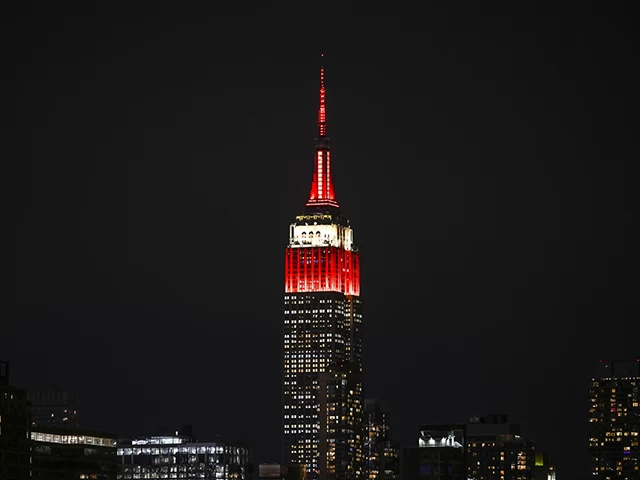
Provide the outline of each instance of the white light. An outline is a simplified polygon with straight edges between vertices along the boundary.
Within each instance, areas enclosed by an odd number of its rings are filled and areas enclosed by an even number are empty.
[[[315,225],[301,224],[303,225],[292,224],[291,229],[293,232],[293,236],[290,240],[290,247],[323,246],[332,246],[344,248],[349,251],[352,250],[353,236],[352,228],[334,224],[324,225]]]

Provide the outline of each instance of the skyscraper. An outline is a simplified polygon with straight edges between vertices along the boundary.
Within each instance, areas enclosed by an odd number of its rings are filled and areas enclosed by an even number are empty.
[[[591,473],[593,479],[640,478],[640,453],[639,446],[640,424],[640,360],[628,362],[599,362],[596,374],[592,379],[589,391],[590,406],[589,411],[589,448]]]
[[[305,464],[310,479],[361,479],[363,472],[362,443],[363,439],[362,358],[362,316],[360,296],[360,270],[359,255],[349,221],[341,214],[332,182],[329,139],[327,135],[324,70],[320,69],[320,100],[318,116],[318,133],[314,158],[315,170],[310,195],[304,211],[290,226],[285,259],[283,412],[283,447],[284,463]]]
[[[400,450],[397,444],[390,438],[389,408],[386,402],[373,398],[364,401],[365,425],[364,452],[364,467],[366,480],[396,480],[399,476],[400,462],[399,458]]]

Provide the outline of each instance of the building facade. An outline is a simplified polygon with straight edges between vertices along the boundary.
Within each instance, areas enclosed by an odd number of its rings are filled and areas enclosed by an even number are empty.
[[[466,430],[465,425],[422,425],[420,429],[417,447],[405,448],[402,453],[402,479],[407,480],[467,480],[466,467]]]
[[[320,104],[318,116],[318,132],[314,160],[315,170],[311,192],[304,211],[290,226],[285,261],[283,392],[283,449],[284,463],[305,465],[310,480],[325,479],[363,479],[362,328],[362,306],[360,298],[360,270],[359,255],[349,221],[342,215],[335,195],[331,172],[330,150],[326,119],[324,70],[322,66],[320,82]]]
[[[258,468],[258,480],[306,480],[306,470],[303,465],[297,464],[288,465],[278,464],[260,464]]]
[[[369,480],[398,480],[400,471],[399,446],[390,438],[389,408],[386,402],[376,399],[366,399],[364,403],[365,421],[364,456],[364,463],[365,477]]]
[[[57,427],[34,427],[30,434],[32,449],[32,478],[45,480],[56,479],[78,479],[115,480],[117,471],[116,444],[116,436],[108,433]]]
[[[9,370],[9,363],[5,361],[0,361],[0,479],[30,479],[30,449],[29,432],[31,420],[26,391],[10,385]]]
[[[509,423],[506,415],[490,415],[483,417],[472,417],[468,424],[442,425],[421,425],[417,447],[406,448],[402,449],[401,468],[401,479],[406,480],[454,479],[475,480],[556,480],[555,468],[550,464],[547,455],[536,452],[533,442],[524,438],[520,433],[520,425]]]
[[[129,479],[152,478],[196,480],[196,479],[213,480],[251,480],[253,476],[251,449],[243,445],[234,445],[221,442],[200,442],[191,437],[178,434],[160,436],[144,437],[128,440],[119,440],[117,449],[118,463],[117,479]]]
[[[556,473],[555,468],[549,461],[548,455],[543,453],[536,453],[535,457],[535,461],[534,474],[533,476],[534,480],[556,480]]]
[[[536,454],[533,443],[521,436],[519,424],[510,424],[506,415],[491,415],[483,417],[472,417],[466,427],[467,435],[467,474],[470,479],[479,480],[528,480],[533,479]]]
[[[77,394],[56,389],[52,389],[46,391],[28,392],[28,399],[31,405],[32,426],[37,427],[50,427],[76,429],[80,428],[78,407],[79,401],[79,395]]]
[[[589,454],[592,479],[623,479],[640,478],[640,451],[638,438],[640,431],[640,360],[628,362],[611,362],[603,361],[598,364],[595,375],[591,380],[589,391]]]

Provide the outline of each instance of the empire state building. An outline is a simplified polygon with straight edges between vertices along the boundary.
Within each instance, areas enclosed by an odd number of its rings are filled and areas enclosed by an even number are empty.
[[[286,250],[285,263],[283,390],[283,451],[285,464],[304,464],[309,480],[363,479],[363,446],[362,349],[362,310],[360,296],[360,258],[350,223],[340,212],[331,175],[331,155],[326,118],[324,71],[323,66],[320,71],[320,96],[318,116],[318,133],[314,157],[315,171],[310,194],[303,213],[297,216],[289,229],[289,244]]]

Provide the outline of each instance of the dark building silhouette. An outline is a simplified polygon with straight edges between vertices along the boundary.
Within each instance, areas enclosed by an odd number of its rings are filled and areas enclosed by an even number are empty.
[[[465,441],[466,429],[465,425],[422,425],[420,429],[417,447],[404,448],[402,452],[402,462],[401,479],[406,480],[467,480],[466,471],[466,445]]]
[[[362,306],[360,298],[360,274],[359,253],[354,242],[353,231],[348,220],[342,215],[336,199],[331,173],[330,149],[326,120],[324,70],[322,66],[321,73],[318,130],[314,159],[315,171],[310,195],[303,214],[297,216],[289,231],[289,242],[285,257],[283,411],[283,463],[305,465],[310,480],[327,479],[346,480],[363,478],[363,437],[362,358]]]
[[[543,453],[535,453],[535,462],[533,480],[556,480],[556,473],[555,468],[549,461],[548,455]]]
[[[364,403],[365,417],[364,462],[365,478],[372,480],[395,480],[399,478],[400,468],[400,452],[398,444],[391,440],[389,418],[390,414],[388,404],[378,399],[366,399]]]
[[[31,422],[26,390],[11,386],[9,375],[9,363],[5,361],[0,361],[0,479],[28,479],[30,475],[30,451],[29,430]]]
[[[7,386],[9,385],[9,366],[10,368],[9,362],[0,360],[0,387]]]
[[[60,479],[78,479],[115,480],[117,471],[116,442],[116,436],[111,434],[71,428],[67,426],[65,428],[55,427],[33,427],[30,436],[32,444],[32,477],[45,480]]]
[[[470,478],[477,480],[492,480],[498,478],[505,480],[528,480],[532,479],[535,462],[535,448],[532,442],[524,438],[521,434],[519,424],[509,424],[507,415],[490,415],[485,417],[472,417],[467,427],[467,473]]]
[[[306,480],[306,469],[304,465],[296,464],[289,465],[277,464],[260,464],[258,470],[258,476],[259,480]]]
[[[252,452],[248,445],[226,443],[221,441],[211,442],[202,442],[191,436],[183,434],[190,432],[190,428],[179,428],[170,434],[119,440],[117,449],[118,461],[118,479],[161,478],[167,479],[206,480],[249,480],[253,478]]]
[[[28,392],[28,399],[31,404],[31,415],[33,427],[51,427],[75,429],[80,428],[78,407],[80,395],[55,388],[49,390],[43,391]]]
[[[640,450],[639,446],[640,422],[640,360],[626,362],[602,361],[598,364],[589,389],[589,446],[590,468],[593,479],[640,478]]]

